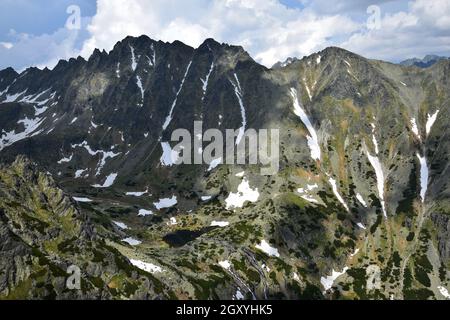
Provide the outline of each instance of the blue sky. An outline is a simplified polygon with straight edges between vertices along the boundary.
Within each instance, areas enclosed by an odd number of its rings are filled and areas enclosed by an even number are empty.
[[[0,5],[0,69],[11,66],[20,71],[29,66],[52,67],[60,60],[80,55],[88,58],[94,48],[109,50],[118,41],[128,35],[146,34],[155,39],[167,41],[179,40],[196,47],[206,38],[211,37],[219,41],[244,46],[257,61],[268,66],[292,56],[302,57],[331,45],[340,46],[368,57],[397,62],[404,59],[427,54],[450,55],[450,1],[446,0],[344,0],[336,0],[331,3],[327,0],[91,0],[1,0]],[[81,28],[73,30],[65,27],[68,17],[67,8],[72,5],[79,6],[81,14]]]
[[[79,5],[84,16],[94,16],[96,12],[96,0],[36,0],[32,1],[18,0],[2,0],[0,3],[0,37],[1,41],[7,41],[10,30],[14,30],[18,33],[25,33],[38,35],[45,33],[52,33],[63,26],[67,18],[66,9],[71,5]]]

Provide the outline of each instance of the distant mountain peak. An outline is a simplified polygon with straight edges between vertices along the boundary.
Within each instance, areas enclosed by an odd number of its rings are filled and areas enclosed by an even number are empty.
[[[400,63],[401,65],[408,66],[415,66],[421,68],[427,68],[442,60],[446,60],[450,58],[442,56],[434,55],[426,55],[423,59],[415,58],[408,59],[401,62]]]

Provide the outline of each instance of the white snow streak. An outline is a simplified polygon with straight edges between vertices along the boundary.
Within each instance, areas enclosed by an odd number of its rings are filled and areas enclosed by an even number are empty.
[[[366,230],[366,227],[360,222],[356,224],[358,225],[357,226],[362,229],[365,230]]]
[[[418,128],[417,123],[415,118],[411,118],[410,123],[411,121],[412,131],[419,140],[421,139],[420,133]]]
[[[230,80],[230,82],[234,88],[235,94],[238,100],[240,106],[241,112],[242,121],[242,125],[239,129],[239,132],[236,141],[236,145],[240,145],[239,144],[244,136],[247,123],[246,114],[245,108],[243,102],[243,96],[242,89],[240,83],[240,82],[236,73],[234,73],[234,76],[236,83]]]
[[[366,203],[361,194],[357,193],[356,196],[357,200],[366,208],[368,207]]]
[[[422,203],[424,203],[428,187],[429,172],[428,170],[427,161],[425,156],[423,157],[419,155],[421,154],[417,154],[421,167],[420,170],[420,180],[421,188],[420,195]]]
[[[144,101],[144,97],[145,91],[143,87],[142,81],[140,77],[138,76],[136,76],[136,83],[139,88],[141,92],[142,103]]]
[[[209,172],[211,171],[221,164],[222,164],[222,157],[212,160],[207,171]]]
[[[116,221],[112,221],[117,227],[123,230],[129,229],[128,228],[128,227],[125,223]]]
[[[138,215],[138,216],[142,216],[144,217],[146,216],[153,215],[153,211],[144,209],[140,209]]]
[[[72,145],[72,148],[80,147],[84,147],[91,156],[94,156],[98,154],[102,154],[102,157],[99,162],[96,169],[96,176],[100,174],[101,171],[106,163],[106,160],[110,158],[114,158],[121,154],[119,151],[119,153],[115,153],[111,151],[105,152],[107,151],[97,150],[95,151],[91,149],[86,140],[83,143],[77,144]]]
[[[87,170],[88,169],[79,169],[81,170],[77,170],[75,173],[75,178],[77,179],[82,177]]]
[[[133,71],[135,71],[137,67],[137,65],[134,49],[131,45],[129,45],[131,52],[131,66]]]
[[[440,110],[437,110],[434,114],[430,115],[430,114],[427,115],[426,132],[427,136],[429,135],[434,124],[437,119],[438,113],[439,115]]]
[[[349,209],[346,203],[342,197],[339,193],[337,186],[336,180],[330,177],[329,180],[330,183],[332,187],[333,192],[338,200],[344,207],[348,212],[349,210]]]
[[[207,89],[208,87],[209,79],[213,71],[214,67],[214,62],[211,63],[210,69],[205,79],[200,79],[202,82],[203,86],[202,88],[203,92],[202,101],[203,101],[206,94]]]
[[[73,157],[73,153],[70,157],[65,157],[63,158],[57,162],[58,164],[67,163],[71,161]]]
[[[210,226],[213,227],[225,227],[229,225],[229,222],[223,221],[212,221]]]
[[[6,147],[10,146],[15,143],[24,139],[40,134],[43,130],[36,131],[45,119],[38,118],[30,119],[26,118],[18,121],[17,124],[23,124],[24,128],[23,132],[18,133],[14,130],[9,132],[2,131],[0,138],[0,151]]]
[[[87,203],[92,202],[92,200],[88,198],[82,197],[73,197],[74,200],[78,202],[82,202]]]
[[[142,242],[138,240],[131,237],[130,237],[123,239],[122,242],[125,242],[132,246],[136,246],[141,244]]]
[[[130,262],[135,266],[140,269],[152,274],[154,273],[158,273],[163,272],[163,269],[160,267],[156,265],[149,263],[144,262],[140,260],[130,259]]]
[[[312,95],[309,87],[307,83],[306,78],[303,78],[304,83],[308,96],[310,101],[312,101]]]
[[[149,191],[147,190],[143,192],[126,192],[125,195],[127,196],[131,196],[140,197],[147,193]]]
[[[106,188],[110,187],[114,184],[116,177],[117,179],[118,174],[117,173],[113,173],[108,176],[107,177],[103,185],[96,184],[92,186],[94,187],[97,188]]]
[[[366,150],[367,156],[371,165],[374,168],[377,180],[377,187],[382,208],[384,217],[387,218],[387,215],[385,201],[384,197],[385,179],[381,163],[378,158],[378,157],[370,155],[369,151]]]
[[[163,128],[163,131],[166,130],[169,125],[171,121],[173,116],[173,112],[175,107],[177,103],[178,97],[182,90],[186,79],[188,75],[190,68],[192,64],[192,60],[191,60],[187,68],[181,83],[179,89],[176,94],[175,98],[173,102],[168,116],[167,116],[162,128]]]
[[[297,91],[293,88],[291,88],[291,94],[293,101],[294,113],[299,116],[301,120],[306,127],[309,133],[307,137],[307,142],[309,147],[311,151],[311,156],[313,160],[321,160],[321,152],[317,134],[308,117],[306,113],[301,106],[298,99]]]

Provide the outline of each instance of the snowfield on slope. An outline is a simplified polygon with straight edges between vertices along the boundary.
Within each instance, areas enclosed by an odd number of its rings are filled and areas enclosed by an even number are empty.
[[[240,184],[236,193],[231,192],[225,200],[226,205],[226,209],[238,208],[242,208],[245,202],[248,201],[253,203],[258,201],[260,195],[257,188],[253,189],[250,187],[249,182],[245,177]]]
[[[311,158],[314,160],[321,160],[321,152],[317,133],[314,128],[305,111],[301,106],[298,97],[297,90],[291,87],[291,94],[293,102],[294,112],[301,120],[306,127],[309,133],[307,137],[307,142],[309,147],[311,151]]]
[[[280,255],[277,249],[271,246],[270,245],[266,240],[262,240],[260,244],[255,246],[258,249],[262,251],[267,254],[267,255],[276,257],[280,257]]]
[[[163,272],[163,269],[160,267],[151,263],[144,262],[140,260],[132,259],[130,259],[130,262],[135,266],[140,269],[150,273],[152,274],[155,273],[159,273]]]

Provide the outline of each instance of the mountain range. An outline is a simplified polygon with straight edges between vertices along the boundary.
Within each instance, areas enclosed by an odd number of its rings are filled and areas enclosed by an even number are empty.
[[[450,269],[450,146],[448,128],[450,80],[450,60],[440,60],[425,69],[369,59],[333,46],[301,59],[291,59],[270,69],[258,64],[242,47],[222,44],[208,38],[198,49],[179,42],[167,43],[143,37],[128,37],[117,43],[110,52],[95,50],[89,59],[78,58],[59,62],[53,70],[30,68],[19,74],[11,68],[0,71],[0,231],[1,247],[0,298],[9,299],[449,299]],[[231,164],[176,165],[170,161],[173,147],[171,133],[180,127],[194,133],[194,121],[200,121],[205,129],[279,129],[280,170],[273,176],[261,175],[259,165]],[[81,289],[69,290],[66,285],[67,269],[73,265],[81,270]]]
[[[422,59],[414,58],[405,60],[399,63],[402,65],[409,66],[414,66],[422,68],[427,68],[433,65],[439,61],[442,60],[448,60],[449,58],[441,56],[433,55],[427,55]]]

